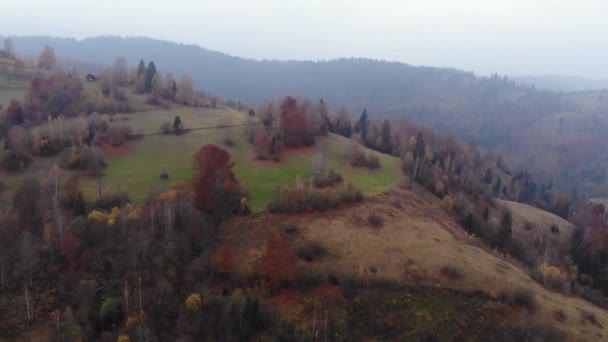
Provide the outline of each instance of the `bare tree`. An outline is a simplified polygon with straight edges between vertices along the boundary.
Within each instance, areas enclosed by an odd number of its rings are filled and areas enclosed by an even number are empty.
[[[193,105],[195,102],[195,96],[192,77],[188,74],[183,75],[178,84],[175,99],[178,103],[189,105]]]
[[[324,171],[325,161],[324,162],[323,152],[319,152],[312,156],[311,163],[311,173],[314,179],[322,176]]]
[[[122,86],[126,85],[129,81],[129,78],[127,62],[125,58],[119,55],[115,60],[112,72],[113,80],[115,84]]]
[[[35,248],[30,231],[24,231],[21,236],[20,267],[22,272],[26,273],[26,281],[28,285],[28,288],[32,287],[32,283],[33,273],[38,261],[38,257]]]
[[[40,55],[38,59],[38,67],[44,69],[48,70],[52,70],[56,64],[56,60],[55,53],[53,48],[47,45],[43,50]]]
[[[60,205],[62,187],[60,183],[60,179],[61,171],[58,165],[54,164],[49,173],[49,176],[45,179],[43,183],[44,189],[46,193],[49,206],[51,211],[56,225],[59,230],[59,240],[63,235],[63,220]]]

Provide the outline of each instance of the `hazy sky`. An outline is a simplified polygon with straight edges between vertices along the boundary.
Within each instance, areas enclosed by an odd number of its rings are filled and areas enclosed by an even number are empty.
[[[402,61],[410,64],[453,67],[485,74],[494,72],[513,75],[557,73],[595,77],[608,77],[608,19],[608,0],[443,0],[347,0],[259,0],[172,1],[158,0],[18,0],[3,2],[0,35],[50,35],[80,38],[106,34],[126,36],[144,36],[200,45],[207,48],[245,57],[289,59],[325,59],[356,56]]]

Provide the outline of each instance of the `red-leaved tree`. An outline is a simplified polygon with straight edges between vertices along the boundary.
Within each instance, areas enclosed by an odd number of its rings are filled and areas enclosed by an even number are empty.
[[[228,246],[222,245],[214,255],[214,260],[218,265],[218,270],[220,274],[225,274],[234,273],[236,265],[233,250]]]
[[[278,232],[273,232],[270,236],[268,240],[265,253],[261,257],[259,267],[259,273],[268,280],[269,285],[274,289],[278,288],[294,280],[295,279],[294,270],[297,260],[292,248],[286,240],[284,240]]]
[[[209,217],[215,219],[221,219],[239,211],[241,198],[244,196],[232,169],[234,164],[231,161],[231,157],[229,153],[213,144],[209,144],[202,147],[194,156],[194,165],[195,173],[193,181],[193,185],[194,201],[196,208]]]

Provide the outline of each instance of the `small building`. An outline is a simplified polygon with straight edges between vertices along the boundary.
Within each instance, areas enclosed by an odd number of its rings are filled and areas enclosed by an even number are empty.
[[[86,76],[86,80],[90,82],[93,82],[99,80],[99,77],[94,73],[88,73]]]

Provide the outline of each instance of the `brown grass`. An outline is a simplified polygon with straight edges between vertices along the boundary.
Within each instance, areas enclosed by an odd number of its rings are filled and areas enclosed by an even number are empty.
[[[599,333],[607,335],[602,322],[608,322],[608,313],[581,299],[567,296],[549,291],[534,281],[516,262],[488,249],[478,240],[470,236],[442,209],[440,200],[425,191],[415,187],[412,191],[394,190],[368,199],[364,203],[335,211],[303,216],[273,216],[262,213],[246,218],[238,218],[226,225],[224,238],[239,246],[237,262],[240,274],[249,275],[254,271],[255,262],[263,251],[267,234],[286,225],[296,225],[301,233],[289,237],[295,245],[302,240],[320,241],[327,249],[328,255],[315,262],[315,270],[347,277],[355,277],[364,282],[368,280],[393,280],[405,285],[421,285],[445,287],[466,291],[484,291],[496,297],[501,293],[517,288],[530,292],[535,299],[537,309],[531,315],[533,323],[550,325],[555,324],[554,312],[562,309],[566,317],[580,317],[577,307],[592,314],[600,325],[590,324],[583,326],[573,320],[567,320],[559,325],[571,340],[596,340]],[[457,281],[444,281],[441,270],[446,265],[456,266],[463,276]],[[364,223],[372,212],[384,217],[383,229],[378,230],[367,229]],[[399,199],[403,208],[396,208],[391,204]],[[542,223],[548,229],[550,224]],[[565,227],[560,227],[562,232],[566,231]],[[561,238],[564,234],[554,234]],[[370,271],[373,266],[377,272]]]

